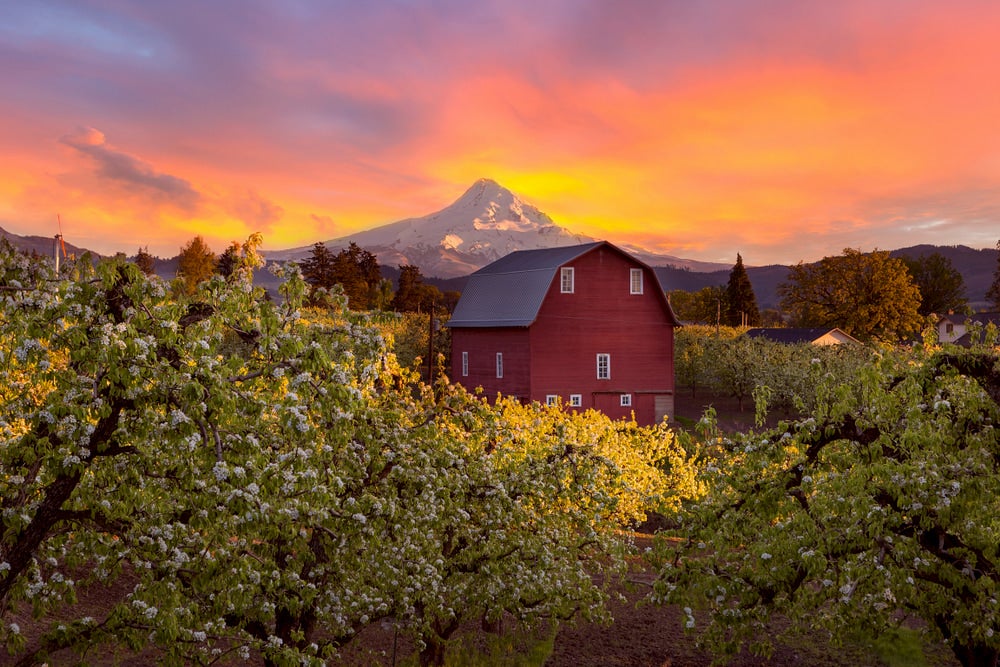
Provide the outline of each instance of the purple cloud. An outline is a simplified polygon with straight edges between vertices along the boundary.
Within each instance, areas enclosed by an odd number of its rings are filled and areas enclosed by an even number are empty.
[[[63,136],[60,142],[91,158],[97,166],[96,174],[101,178],[112,181],[135,193],[153,196],[158,199],[166,201],[184,210],[194,210],[202,197],[187,180],[169,174],[159,173],[149,164],[129,154],[115,150],[108,145],[104,134],[93,128],[80,128],[76,133]]]

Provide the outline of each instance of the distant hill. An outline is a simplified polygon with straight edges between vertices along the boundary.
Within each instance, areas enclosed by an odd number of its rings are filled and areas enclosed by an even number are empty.
[[[909,257],[914,259],[937,252],[949,260],[955,269],[961,273],[966,287],[966,297],[973,308],[979,310],[985,309],[988,305],[986,294],[992,282],[994,273],[997,267],[997,249],[975,249],[962,245],[948,246],[918,245],[891,251],[890,255],[894,257]]]
[[[680,290],[692,292],[708,287],[726,286],[731,268],[709,272],[698,272],[670,267],[653,267],[665,291]],[[779,265],[771,265],[762,267],[746,267],[747,274],[753,287],[759,308],[777,308],[778,303],[777,286],[786,279],[790,271],[790,267]]]
[[[54,237],[29,235],[25,236],[14,234],[0,228],[0,238],[6,239],[16,248],[23,251],[53,258],[56,241]],[[67,255],[82,256],[86,251],[98,258],[102,255],[65,242],[65,250]]]
[[[975,249],[964,246],[945,246],[919,245],[891,251],[889,256],[917,258],[937,252],[948,259],[963,277],[970,306],[979,311],[989,307],[986,296],[997,266],[997,249]],[[698,272],[668,267],[655,267],[656,272],[665,290],[697,291],[705,287],[722,286],[727,285],[730,269],[708,272]],[[758,267],[747,267],[747,273],[753,286],[758,305],[762,308],[777,308],[780,299],[777,292],[778,285],[787,280],[791,267],[779,265]]]

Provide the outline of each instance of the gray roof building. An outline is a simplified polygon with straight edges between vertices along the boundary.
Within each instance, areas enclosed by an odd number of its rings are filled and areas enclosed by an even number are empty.
[[[482,268],[470,276],[458,304],[447,325],[451,327],[527,327],[534,322],[547,292],[557,274],[560,267],[603,244],[612,245],[605,242],[594,242],[573,246],[513,252]]]
[[[782,328],[753,328],[748,330],[745,335],[751,338],[761,338],[775,342],[789,344],[806,343],[822,345],[829,344],[854,343],[861,342],[838,328]]]

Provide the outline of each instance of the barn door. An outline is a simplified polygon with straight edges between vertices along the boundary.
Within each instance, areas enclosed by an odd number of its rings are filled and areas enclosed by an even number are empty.
[[[654,404],[655,422],[659,423],[666,417],[673,415],[674,411],[674,398],[673,394],[659,394],[654,397]]]

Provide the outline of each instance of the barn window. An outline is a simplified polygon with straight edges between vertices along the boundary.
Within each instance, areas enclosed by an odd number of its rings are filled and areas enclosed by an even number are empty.
[[[620,406],[625,407],[630,407],[632,404],[632,394],[620,394]]]
[[[582,407],[582,394],[571,394],[569,397],[569,406],[574,407]]]
[[[561,289],[561,293],[573,293],[575,290],[574,271],[574,267],[562,267],[560,271]]]
[[[596,358],[597,364],[597,379],[610,379],[610,354],[604,353],[599,353]]]
[[[558,395],[554,395],[550,394],[551,395],[546,395],[546,405],[551,406],[557,406],[559,398]]]
[[[630,293],[634,295],[641,294],[643,293],[643,270],[640,268],[632,268],[630,271]]]
[[[463,351],[461,357],[461,367],[462,376],[469,376],[469,354],[467,351]]]
[[[496,378],[503,378],[503,355],[501,351],[496,354]]]

